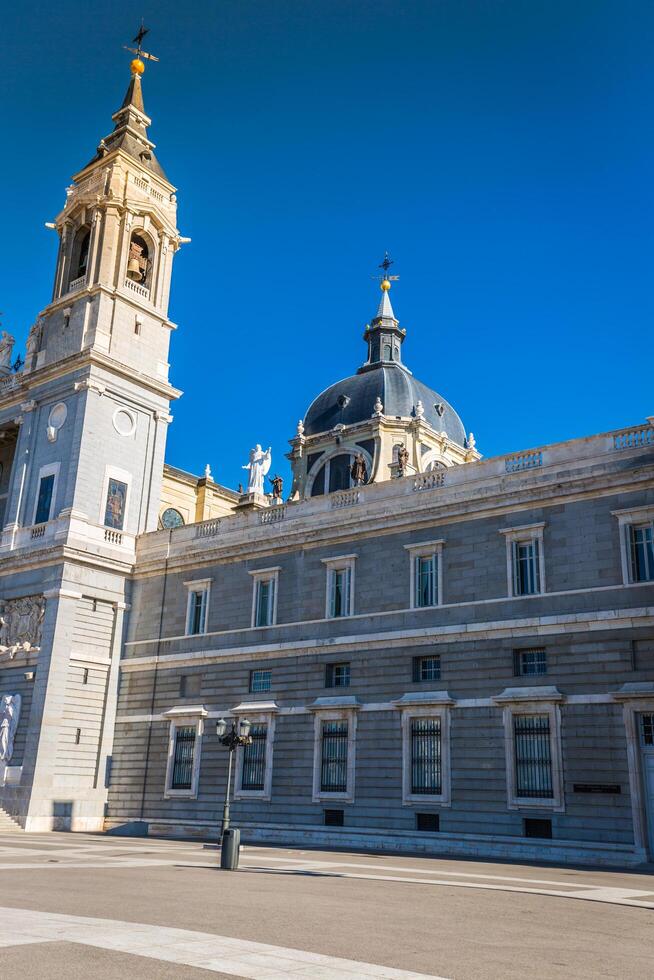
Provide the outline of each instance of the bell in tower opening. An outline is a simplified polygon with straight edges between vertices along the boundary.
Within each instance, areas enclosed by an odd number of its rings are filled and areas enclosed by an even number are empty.
[[[127,269],[127,278],[142,285],[148,285],[148,275],[150,267],[149,250],[148,246],[144,238],[135,233],[131,236]]]

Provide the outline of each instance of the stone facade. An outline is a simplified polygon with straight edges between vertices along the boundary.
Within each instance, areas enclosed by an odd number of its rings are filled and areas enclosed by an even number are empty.
[[[389,302],[390,279],[383,278],[380,308],[365,331],[368,358],[355,374],[317,396],[291,440],[292,485],[289,501],[234,491],[163,464],[170,402],[181,394],[168,381],[168,299],[172,259],[180,244],[174,190],[153,155],[137,74],[107,136],[75,180],[55,225],[60,241],[53,298],[31,329],[23,372],[0,377],[0,695],[21,695],[12,756],[0,768],[0,806],[24,829],[102,830],[120,833],[217,834],[226,785],[227,755],[215,732],[219,718],[251,721],[252,744],[236,752],[233,815],[247,840],[636,865],[654,855],[654,429],[651,420],[626,429],[483,460],[454,409],[410,373],[400,357],[405,337]]]

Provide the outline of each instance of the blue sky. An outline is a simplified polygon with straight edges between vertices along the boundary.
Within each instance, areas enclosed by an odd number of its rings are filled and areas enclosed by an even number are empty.
[[[198,473],[210,461],[215,479],[235,487],[254,442],[273,446],[273,468],[287,475],[287,441],[316,393],[357,369],[366,356],[361,330],[376,310],[378,291],[370,276],[388,248],[402,277],[392,294],[396,314],[407,331],[403,357],[414,373],[453,403],[486,457],[639,422],[654,411],[651,377],[654,133],[652,122],[654,3],[587,0],[244,0],[87,3],[59,2],[8,6],[3,12],[4,151],[1,160],[5,246],[0,272],[0,302],[5,326],[21,340],[50,297],[57,242],[43,224],[61,209],[70,175],[90,158],[127,86],[129,55],[120,48],[134,33],[141,13],[150,27],[149,46],[162,60],[145,72],[144,93],[158,155],[178,193],[180,231],[194,240],[175,259],[170,315],[179,326],[171,345],[171,380],[186,393],[173,409],[167,461]]]

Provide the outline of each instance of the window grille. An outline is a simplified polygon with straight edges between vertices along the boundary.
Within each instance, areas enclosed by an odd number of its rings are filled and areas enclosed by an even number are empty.
[[[350,687],[350,663],[334,663],[326,665],[325,684],[326,687]]]
[[[641,715],[641,735],[642,743],[647,746],[654,746],[654,714],[650,713]]]
[[[524,818],[524,836],[530,838],[552,839],[552,820],[543,818]]]
[[[553,798],[553,793],[549,715],[514,715],[514,738],[516,794],[517,798]]]
[[[344,826],[344,811],[341,809],[324,809],[324,826]]]
[[[649,524],[645,525],[630,525],[629,530],[630,557],[631,563],[631,577],[633,582],[645,582],[654,580],[654,525]]]
[[[184,726],[176,729],[171,789],[176,790],[187,790],[192,788],[193,765],[196,734],[196,728],[192,726]]]
[[[416,830],[423,832],[439,832],[439,814],[435,813],[426,813],[416,812]]]
[[[330,574],[330,616],[334,618],[346,616],[350,616],[350,594],[351,570],[348,566],[347,568],[331,569]]]
[[[516,595],[531,595],[540,593],[539,542],[537,538],[529,541],[518,541],[513,543],[513,557],[514,591]]]
[[[324,721],[322,725],[321,792],[347,792],[348,721]]]
[[[411,722],[411,764],[412,794],[439,795],[441,791],[441,725],[440,718],[413,718]]]
[[[413,658],[413,682],[420,682],[440,680],[441,676],[441,663],[439,655],[424,657],[417,657]]]
[[[252,670],[250,673],[250,682],[249,686],[250,692],[254,693],[268,691],[271,689],[271,682],[272,670]]]
[[[420,608],[424,607],[428,607],[436,605],[437,588],[437,559],[435,555],[426,557],[422,556],[418,556],[414,559],[415,563],[415,606]]]
[[[266,756],[267,726],[264,722],[260,724],[253,724],[250,731],[251,743],[243,747],[243,755],[241,789],[246,790],[264,790]]]
[[[543,648],[533,648],[535,649],[518,650],[514,651],[514,674],[517,676],[528,676],[543,675],[547,673],[547,667],[546,650]]]
[[[39,486],[38,498],[34,523],[39,524],[49,522],[50,516],[55,475],[51,474],[41,478]]]
[[[269,579],[261,579],[257,581],[256,586],[257,591],[256,598],[255,626],[259,627],[264,626],[269,626],[273,624],[274,598],[275,581],[273,577]]]
[[[207,590],[191,591],[189,600],[188,633],[192,635],[200,634],[205,632],[206,620],[206,610]]]

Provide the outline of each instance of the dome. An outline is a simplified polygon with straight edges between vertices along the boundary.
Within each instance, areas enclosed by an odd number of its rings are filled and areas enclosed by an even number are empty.
[[[321,393],[310,406],[304,420],[304,435],[309,436],[331,430],[338,424],[350,425],[369,420],[373,416],[375,400],[379,397],[383,405],[383,415],[391,417],[398,416],[405,417],[414,416],[418,401],[422,402],[425,421],[437,432],[445,431],[451,440],[461,446],[465,445],[466,431],[457,413],[443,397],[415,378],[400,363],[379,363],[367,365],[358,373],[334,384]]]

